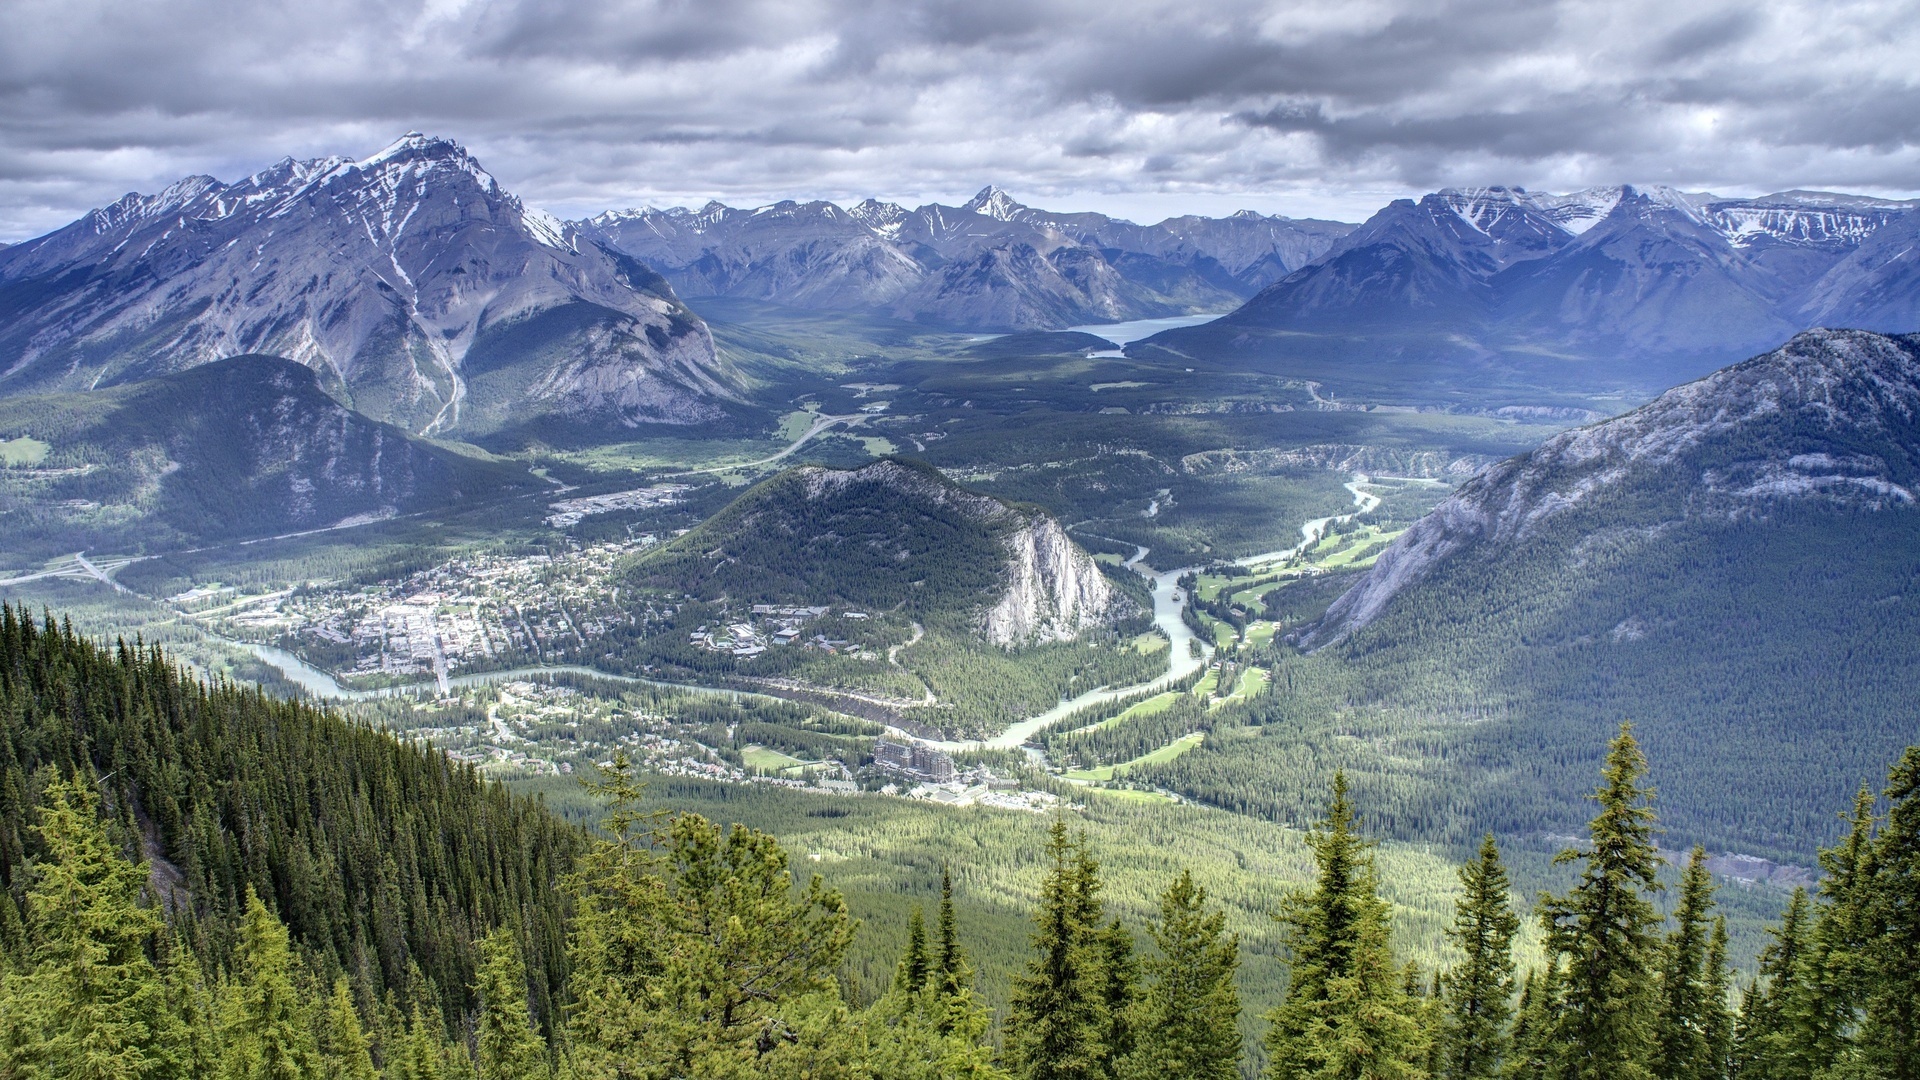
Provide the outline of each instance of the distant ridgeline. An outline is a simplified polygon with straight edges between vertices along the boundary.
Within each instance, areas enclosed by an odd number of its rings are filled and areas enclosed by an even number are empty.
[[[51,622],[38,625],[24,610],[0,610],[0,938],[9,954],[21,956],[22,915],[35,880],[28,864],[46,854],[34,807],[51,782],[78,775],[96,790],[118,845],[152,861],[151,886],[187,944],[212,964],[225,964],[235,945],[249,892],[270,903],[325,982],[344,976],[362,1001],[434,1002],[455,1018],[472,1007],[477,939],[496,926],[514,925],[524,946],[536,1010],[548,1018],[565,977],[563,902],[556,887],[584,842],[581,834],[528,800],[516,798],[436,751],[417,748],[310,706],[274,699],[255,688],[194,682],[157,650],[100,647]]]

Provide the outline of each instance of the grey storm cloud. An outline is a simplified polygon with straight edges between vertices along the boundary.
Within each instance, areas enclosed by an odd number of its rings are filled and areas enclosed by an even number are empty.
[[[1358,218],[1391,197],[1445,184],[1505,183],[1555,189],[1628,181],[1747,193],[1807,186],[1912,195],[1920,182],[1920,8],[1913,0],[1755,0],[1721,5],[1644,0],[1354,0],[1308,3],[1237,0],[29,0],[0,4],[0,239],[19,239],[56,226],[131,189],[150,190],[195,171],[233,179],[285,155],[365,154],[410,127],[460,139],[527,201],[562,214],[718,197],[741,203],[781,197],[948,199],[991,181],[1037,203],[1144,215],[1251,209]]]

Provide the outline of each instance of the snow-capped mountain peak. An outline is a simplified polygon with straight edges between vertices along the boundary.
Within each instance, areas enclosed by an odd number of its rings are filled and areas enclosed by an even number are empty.
[[[989,185],[976,194],[963,209],[1002,221],[1011,221],[1020,212],[1027,209],[1002,190],[993,185]]]
[[[229,186],[209,177],[189,177],[152,196],[131,195],[65,229],[7,250],[0,259],[0,282],[37,281],[48,300],[0,316],[0,330],[31,326],[12,353],[0,356],[0,392],[109,385],[247,353],[279,354],[320,371],[326,385],[363,413],[426,433],[503,428],[541,411],[627,422],[690,422],[718,415],[710,399],[732,393],[706,330],[661,281],[593,244],[576,244],[579,228],[521,203],[456,142],[412,132],[366,158],[285,159]],[[472,393],[462,373],[466,355],[490,330],[563,308],[594,313],[592,328],[551,327],[564,346],[528,359],[519,381]],[[176,321],[166,340],[132,349],[116,345],[158,320]]]
[[[1610,214],[1625,193],[1625,188],[1618,186],[1589,188],[1564,195],[1539,194],[1535,196],[1535,203],[1547,217],[1569,233],[1576,236],[1583,234]]]

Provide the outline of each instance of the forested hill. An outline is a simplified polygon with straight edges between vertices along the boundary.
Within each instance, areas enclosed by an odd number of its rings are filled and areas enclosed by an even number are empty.
[[[545,486],[520,463],[467,457],[372,419],[328,397],[314,371],[279,356],[242,355],[134,383],[93,391],[0,399],[0,437],[25,440],[43,453],[30,467],[8,468],[0,482],[0,508],[7,512],[8,551],[15,556],[88,549],[131,552],[204,541],[324,528],[350,518],[375,518],[462,505]]]
[[[123,840],[142,849],[152,865],[152,882],[197,954],[227,962],[250,889],[271,904],[327,982],[345,976],[361,1000],[438,1001],[451,1017],[470,1010],[479,937],[507,923],[521,931],[537,1010],[547,1016],[564,978],[563,903],[556,888],[584,838],[533,802],[513,797],[437,752],[413,747],[325,712],[229,684],[209,686],[189,678],[157,650],[104,648],[10,606],[0,613],[0,954],[17,954],[30,879],[26,864],[45,854],[35,808],[50,784],[75,775],[94,785]]]
[[[1579,778],[1593,768],[1614,725],[1632,718],[1656,761],[1682,763],[1659,784],[1671,840],[1805,862],[1837,826],[1829,811],[1920,735],[1913,704],[1920,694],[1920,509],[1920,338],[1814,330],[1775,351],[1675,390],[1630,415],[1555,437],[1536,451],[1486,470],[1401,537],[1301,642],[1316,652],[1282,672],[1275,707],[1288,721],[1181,758],[1156,780],[1232,807],[1251,809],[1310,759],[1325,772],[1345,763],[1381,822],[1400,835],[1468,840],[1480,831],[1565,835],[1585,814]],[[1280,817],[1300,810],[1267,802],[1263,808]],[[1334,733],[1362,733],[1367,739],[1332,741]]]
[[[1132,603],[1071,540],[1056,520],[1033,507],[1017,507],[960,486],[926,464],[887,458],[856,469],[794,468],[756,486],[701,526],[632,565],[632,575],[644,584],[687,591],[705,599],[800,604],[849,603],[887,611],[903,609],[915,618],[977,628],[998,645],[1071,638],[1079,631],[1132,611]]]

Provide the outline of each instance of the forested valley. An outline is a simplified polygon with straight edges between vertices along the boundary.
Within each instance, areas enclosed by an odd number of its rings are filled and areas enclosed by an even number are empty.
[[[1241,947],[1203,881],[1187,870],[1164,883],[1157,911],[1132,926],[1106,904],[1100,851],[1061,814],[1051,825],[1027,941],[1004,1017],[985,1007],[957,922],[950,876],[932,913],[915,908],[891,984],[878,996],[855,992],[844,971],[856,926],[840,893],[819,873],[800,883],[774,836],[654,805],[622,755],[587,785],[603,816],[587,831],[430,750],[254,690],[190,680],[158,649],[99,645],[12,608],[0,616],[0,1077],[955,1077],[1096,1080],[1246,1076],[1250,1058],[1239,1032]],[[1286,944],[1287,988],[1261,1020],[1263,1073],[1275,1080],[1315,1077],[1914,1077],[1920,1059],[1920,747],[1903,754],[1881,792],[1860,791],[1816,891],[1793,893],[1752,978],[1736,978],[1702,850],[1689,857],[1666,917],[1648,762],[1627,727],[1609,747],[1586,837],[1558,858],[1577,872],[1560,893],[1520,900],[1491,834],[1462,868],[1446,959],[1424,968],[1404,959],[1364,811],[1341,773],[1308,836],[1313,876],[1272,910]],[[1545,934],[1544,962],[1530,963],[1514,946],[1527,919]]]

